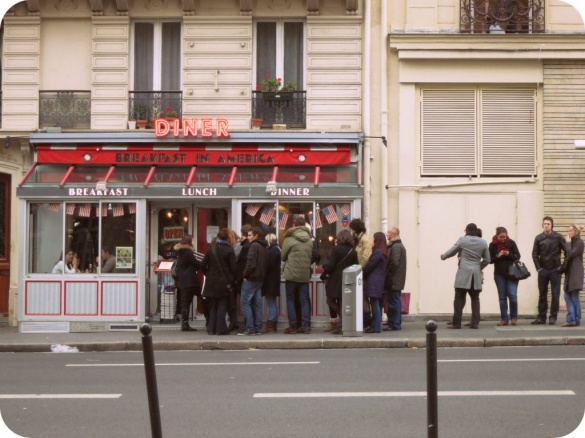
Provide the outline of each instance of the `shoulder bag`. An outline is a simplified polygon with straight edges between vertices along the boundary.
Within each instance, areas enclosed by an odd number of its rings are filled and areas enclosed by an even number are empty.
[[[508,270],[508,278],[512,279],[517,281],[525,279],[531,276],[531,275],[526,266],[523,262],[519,261],[514,261],[510,266]]]

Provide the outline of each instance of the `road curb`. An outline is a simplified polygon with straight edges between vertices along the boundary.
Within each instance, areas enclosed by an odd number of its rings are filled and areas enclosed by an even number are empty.
[[[358,349],[362,348],[377,349],[410,348],[426,348],[426,338],[389,338],[342,337],[328,338],[313,337],[309,336],[305,338],[285,339],[287,340],[255,337],[236,338],[232,337],[219,340],[184,340],[174,341],[162,340],[153,342],[154,351],[251,350],[266,350],[279,349],[283,350],[308,349]],[[439,338],[436,345],[440,348],[468,348],[514,346],[560,346],[585,345],[585,336],[564,337],[502,338]],[[109,352],[142,351],[142,341],[114,341],[112,342],[67,342],[68,346],[76,346],[80,352]],[[0,353],[22,353],[51,352],[51,343],[0,343]]]

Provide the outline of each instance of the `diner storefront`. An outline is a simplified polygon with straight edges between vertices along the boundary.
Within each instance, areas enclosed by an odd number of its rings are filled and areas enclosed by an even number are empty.
[[[264,233],[275,232],[281,244],[295,217],[302,214],[320,245],[322,260],[326,257],[337,233],[360,214],[363,188],[360,178],[361,138],[357,133],[228,132],[228,126],[215,123],[213,133],[157,126],[157,130],[116,133],[34,133],[29,140],[35,151],[34,164],[17,188],[19,215],[19,282],[18,323],[21,332],[136,330],[146,317],[163,321],[164,293],[172,286],[167,275],[158,269],[161,260],[173,260],[173,247],[184,234],[193,234],[198,253],[204,253],[219,229],[229,227],[239,231],[243,223],[258,226]],[[329,319],[319,265],[314,265],[311,286],[313,320]],[[72,254],[76,253],[76,267],[63,269]],[[280,304],[282,317],[286,314],[286,304],[283,298]],[[108,258],[113,270],[106,269]]]

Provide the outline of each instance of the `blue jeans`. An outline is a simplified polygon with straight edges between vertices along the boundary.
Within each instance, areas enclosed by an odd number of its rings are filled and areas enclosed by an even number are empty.
[[[511,320],[517,320],[518,315],[517,296],[518,281],[511,280],[500,274],[494,274],[494,279],[498,293],[501,316],[501,320],[507,323]],[[509,301],[509,308],[510,312],[508,318],[508,299]]]
[[[246,329],[253,332],[262,330],[262,303],[261,290],[263,282],[261,281],[243,281],[241,289],[241,309],[245,319]],[[253,303],[254,308],[252,311],[252,304]]]
[[[265,298],[268,310],[268,316],[267,320],[273,322],[278,322],[279,310],[278,311],[277,301],[277,297],[275,296],[267,296],[263,297]]]
[[[551,286],[551,301],[550,314],[549,318],[556,321],[559,308],[559,303],[561,279],[561,273],[557,268],[551,269],[546,269],[542,268],[538,273],[538,287],[539,291],[538,310],[538,319],[545,322],[548,308],[547,296],[548,292],[548,287],[549,281]]]
[[[564,292],[564,296],[567,308],[566,323],[573,323],[580,326],[581,316],[581,305],[579,295],[581,290],[573,290],[575,291]]]
[[[369,298],[372,311],[372,319],[370,329],[376,333],[381,332],[382,328],[382,322],[383,302],[383,298]]]
[[[309,283],[300,283],[286,280],[285,287],[287,303],[287,312],[290,327],[297,327],[297,317],[295,309],[295,295],[299,294],[301,303],[302,323],[302,328],[310,328],[311,307],[309,293]]]
[[[392,291],[386,292],[388,296],[388,327],[396,329],[401,329],[401,290],[394,290]]]

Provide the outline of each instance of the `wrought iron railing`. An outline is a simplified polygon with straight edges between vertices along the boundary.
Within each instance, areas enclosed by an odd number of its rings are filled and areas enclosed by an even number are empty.
[[[268,94],[260,91],[253,91],[252,108],[252,118],[262,119],[262,128],[271,128],[273,124],[286,124],[287,128],[306,128],[306,91],[297,91],[277,94],[273,93]]]
[[[147,127],[151,127],[151,121],[155,118],[170,114],[181,119],[182,115],[182,91],[131,91],[129,94],[129,119],[140,120],[148,120]]]
[[[545,29],[545,0],[460,0],[460,33],[491,33],[495,34],[524,33],[543,33]]]
[[[89,129],[91,125],[91,92],[84,90],[47,90],[39,92],[39,128],[52,127],[60,127],[66,129]]]

